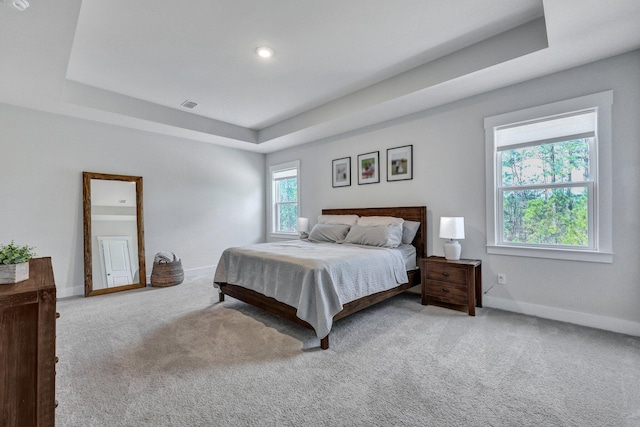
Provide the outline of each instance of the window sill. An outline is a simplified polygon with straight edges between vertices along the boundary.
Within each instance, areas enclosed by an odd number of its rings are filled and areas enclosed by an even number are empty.
[[[285,233],[279,232],[281,233],[271,233],[270,236],[271,238],[280,239],[285,239],[289,240],[293,239],[297,239],[299,238],[298,233]]]
[[[540,258],[555,259],[561,260],[606,263],[613,263],[613,253],[606,252],[571,250],[563,249],[531,248],[508,246],[501,246],[487,245],[487,254]]]

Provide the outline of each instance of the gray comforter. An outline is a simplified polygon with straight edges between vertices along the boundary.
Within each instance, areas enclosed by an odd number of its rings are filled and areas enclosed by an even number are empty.
[[[222,254],[215,273],[214,282],[235,284],[258,292],[296,308],[298,317],[312,325],[319,339],[327,336],[331,328],[333,316],[341,310],[343,305],[358,298],[391,288],[408,281],[404,260],[400,250],[348,244],[314,243],[302,239],[282,242],[256,244],[226,249]]]

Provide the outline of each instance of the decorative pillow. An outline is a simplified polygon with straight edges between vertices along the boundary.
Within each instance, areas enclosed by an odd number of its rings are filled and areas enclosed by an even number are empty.
[[[394,248],[400,245],[402,238],[402,226],[399,224],[391,224],[387,225],[367,226],[356,225],[352,226],[343,243],[350,243],[381,247]]]
[[[307,240],[314,242],[342,242],[345,238],[350,229],[350,225],[330,224],[316,224],[312,229],[310,234]]]
[[[403,227],[402,244],[411,244],[417,233],[420,226],[420,222],[410,221],[403,221]]]
[[[354,225],[358,222],[358,215],[318,215],[318,224],[329,224]]]
[[[405,221],[401,218],[386,216],[367,216],[365,217],[359,217],[357,221],[357,225],[366,226],[381,226],[394,224],[397,225],[401,225]]]

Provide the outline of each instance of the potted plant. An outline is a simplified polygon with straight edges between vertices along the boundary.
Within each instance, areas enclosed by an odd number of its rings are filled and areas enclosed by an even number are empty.
[[[31,251],[35,248],[26,245],[24,246],[18,246],[12,241],[7,245],[0,244],[0,284],[11,284],[23,281],[29,279],[29,260],[36,255]]]

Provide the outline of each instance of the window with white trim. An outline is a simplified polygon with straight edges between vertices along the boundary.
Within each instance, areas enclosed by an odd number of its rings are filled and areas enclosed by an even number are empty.
[[[271,183],[271,198],[272,210],[271,208],[272,225],[271,232],[275,234],[296,234],[296,226],[299,209],[299,161],[295,161],[284,164],[272,166],[270,169]]]
[[[610,125],[611,91],[485,119],[485,127],[487,134],[487,207],[488,253],[611,262],[610,209],[602,202],[611,198],[610,183]]]

